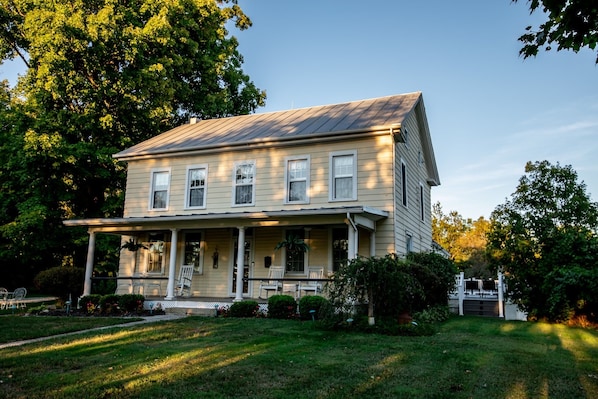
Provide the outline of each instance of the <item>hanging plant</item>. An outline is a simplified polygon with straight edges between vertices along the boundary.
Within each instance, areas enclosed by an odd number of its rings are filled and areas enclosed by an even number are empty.
[[[148,249],[146,246],[141,243],[138,243],[135,239],[131,238],[121,246],[121,250],[126,249],[132,252],[135,252],[142,248],[144,249]]]
[[[290,234],[287,238],[279,242],[274,249],[278,250],[282,248],[286,248],[287,252],[294,253],[306,252],[310,249],[308,244],[305,243],[303,239],[295,235]]]

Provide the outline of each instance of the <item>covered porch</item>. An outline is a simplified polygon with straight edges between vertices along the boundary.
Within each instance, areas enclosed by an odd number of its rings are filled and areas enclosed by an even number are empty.
[[[315,266],[323,269],[322,281],[328,279],[341,263],[360,255],[369,256],[376,255],[378,229],[388,218],[388,212],[364,206],[322,209],[300,209],[296,210],[183,215],[179,216],[131,217],[109,219],[68,220],[63,223],[68,226],[87,226],[89,237],[83,296],[91,294],[95,257],[95,239],[98,234],[116,234],[121,236],[122,249],[118,269],[116,294],[139,293],[147,297],[146,302],[160,302],[164,308],[196,308],[213,309],[218,306],[246,299],[253,299],[266,303],[260,290],[260,282],[269,278],[270,267],[282,267],[281,289],[298,298],[308,292],[297,292],[299,282],[310,280],[308,271]],[[276,245],[290,234],[300,236],[310,249],[299,256],[290,256],[284,249],[275,250]],[[188,289],[179,290],[182,270],[192,270]],[[387,252],[387,245],[380,252]]]

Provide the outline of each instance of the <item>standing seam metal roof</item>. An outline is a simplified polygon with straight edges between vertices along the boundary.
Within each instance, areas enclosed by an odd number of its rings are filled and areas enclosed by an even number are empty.
[[[414,108],[421,98],[421,92],[410,93],[338,104],[311,107],[284,111],[237,116],[217,119],[201,120],[195,123],[182,125],[129,148],[114,155],[115,158],[124,158],[203,148],[255,143],[259,142],[306,138],[313,136],[341,134],[350,131],[369,130],[401,123]]]

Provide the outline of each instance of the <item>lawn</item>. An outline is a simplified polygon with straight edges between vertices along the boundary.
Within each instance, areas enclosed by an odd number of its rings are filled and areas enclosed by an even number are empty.
[[[509,322],[489,318],[455,317],[440,326],[436,335],[419,337],[399,337],[368,334],[324,331],[314,328],[314,323],[278,320],[187,317],[179,320],[105,330],[0,350],[0,398],[338,398],[598,398],[598,331],[539,323]],[[39,318],[28,318],[34,326]]]

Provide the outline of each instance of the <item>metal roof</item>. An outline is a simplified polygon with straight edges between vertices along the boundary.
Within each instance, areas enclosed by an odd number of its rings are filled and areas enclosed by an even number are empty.
[[[118,153],[113,156],[118,159],[131,159],[137,157],[210,149],[224,149],[240,145],[281,142],[291,140],[299,140],[371,131],[387,128],[401,124],[422,98],[421,92],[410,93],[330,105],[319,106],[275,112],[254,114],[216,119],[202,120],[177,127]]]

